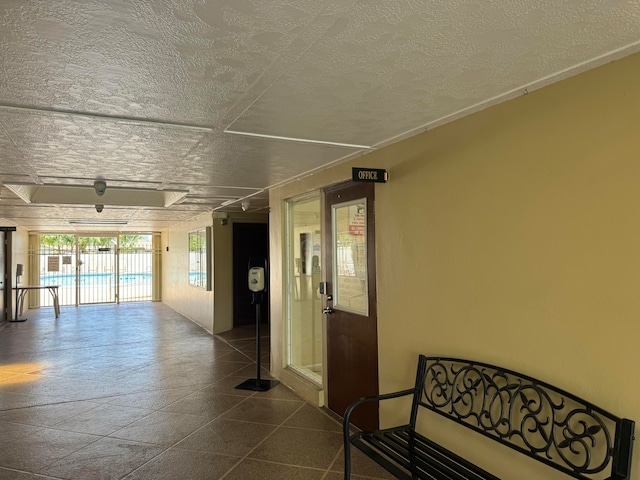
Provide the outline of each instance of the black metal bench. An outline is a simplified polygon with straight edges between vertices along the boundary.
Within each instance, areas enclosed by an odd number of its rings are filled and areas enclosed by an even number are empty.
[[[569,393],[533,378],[502,368],[482,363],[452,358],[428,357],[420,355],[414,388],[394,393],[360,399],[349,406],[345,413],[343,426],[344,434],[345,480],[349,480],[351,472],[351,445],[356,447],[399,479],[469,480],[494,479],[499,478],[415,431],[418,415],[426,412],[422,408],[441,415],[579,480],[609,479],[614,480],[629,479],[635,425],[633,421],[617,417]],[[375,431],[352,431],[350,420],[353,411],[364,403],[382,401],[412,395],[413,401],[407,425]]]

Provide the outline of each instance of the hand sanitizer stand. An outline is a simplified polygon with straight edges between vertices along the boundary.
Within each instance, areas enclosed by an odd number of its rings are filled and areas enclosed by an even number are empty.
[[[249,379],[234,388],[238,389],[254,391],[266,391],[276,386],[279,382],[275,380],[265,380],[261,379],[261,343],[260,339],[261,317],[261,305],[264,301],[264,296],[266,292],[266,278],[267,272],[266,263],[266,259],[257,259],[251,258],[249,262],[249,273],[248,284],[249,288],[252,292],[252,303],[256,308],[256,378]]]

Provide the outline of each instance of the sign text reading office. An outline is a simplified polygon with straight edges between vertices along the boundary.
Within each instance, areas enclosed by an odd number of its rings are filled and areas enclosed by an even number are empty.
[[[355,182],[366,182],[385,183],[388,179],[388,174],[386,170],[382,169],[372,169],[353,167],[352,170],[352,180]]]

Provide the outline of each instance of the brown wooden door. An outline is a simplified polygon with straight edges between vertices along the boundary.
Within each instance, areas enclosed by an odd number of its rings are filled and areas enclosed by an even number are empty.
[[[332,312],[327,314],[327,373],[328,405],[331,410],[342,416],[350,403],[362,396],[374,396],[378,394],[378,360],[375,267],[374,184],[348,182],[325,190],[325,228],[327,283],[326,289],[327,306]],[[359,408],[352,418],[353,423],[361,428],[376,429],[379,424],[377,403],[371,403]]]

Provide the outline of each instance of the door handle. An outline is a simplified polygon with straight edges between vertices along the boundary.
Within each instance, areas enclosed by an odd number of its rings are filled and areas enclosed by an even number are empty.
[[[333,309],[329,307],[327,307],[323,309],[323,314],[328,315],[328,314],[332,314],[333,313]]]

